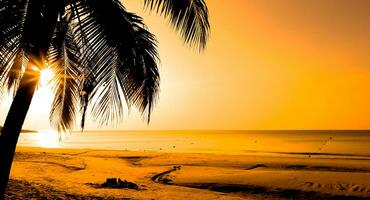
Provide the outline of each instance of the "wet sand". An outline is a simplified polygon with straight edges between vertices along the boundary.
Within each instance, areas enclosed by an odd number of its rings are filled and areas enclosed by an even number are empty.
[[[50,149],[19,147],[17,151],[11,175],[11,180],[6,199],[54,199],[58,198],[63,199],[344,199],[370,199],[370,156],[364,155],[315,155],[279,153],[272,155],[234,155],[187,153],[134,152],[128,151],[73,150],[63,149]],[[98,188],[91,186],[105,182],[106,178],[118,178],[136,183],[140,187],[137,189],[120,189]]]

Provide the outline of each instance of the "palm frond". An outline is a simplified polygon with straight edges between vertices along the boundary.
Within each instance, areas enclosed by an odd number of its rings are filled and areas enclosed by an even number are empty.
[[[210,24],[208,18],[208,9],[204,1],[205,0],[144,0],[145,7],[150,9],[166,17],[169,17],[170,22],[175,28],[181,32],[181,35],[185,42],[191,46],[197,46],[201,50],[205,48],[209,36]]]
[[[74,30],[77,36],[77,40],[80,46],[84,46],[83,50],[84,54],[83,66],[89,66],[90,70],[85,76],[84,92],[89,93],[88,98],[84,97],[83,99],[88,99],[83,105],[87,105],[90,100],[92,103],[92,112],[93,118],[103,124],[110,122],[116,123],[123,117],[124,99],[129,106],[132,104],[138,107],[138,109],[149,116],[157,95],[159,84],[159,76],[157,66],[157,54],[155,37],[146,30],[141,18],[132,13],[127,12],[118,0],[82,0],[73,5],[77,18],[77,22]]]
[[[79,79],[82,69],[79,49],[73,37],[67,21],[62,20],[57,23],[55,35],[52,40],[52,45],[48,54],[48,61],[55,74],[54,81],[55,85],[54,90],[55,94],[50,115],[50,124],[60,132],[65,132],[72,129],[76,118],[80,92],[79,86],[81,81]]]
[[[19,49],[19,50],[16,56],[13,61],[13,63],[11,67],[8,72],[7,77],[8,91],[10,91],[13,87],[14,91],[13,93],[15,94],[15,91],[18,86],[23,71],[22,67],[25,66],[26,62],[28,62],[28,59],[26,59],[25,52],[22,50],[24,49]]]
[[[2,0],[0,3],[0,83],[3,85],[7,85],[9,89],[13,86],[17,85],[18,78],[21,76],[21,72],[22,62],[26,57],[23,50],[24,46],[23,35],[23,31],[26,13],[28,2],[27,0]]]
[[[85,126],[86,114],[88,107],[90,99],[88,98],[92,95],[91,94],[95,87],[96,83],[96,82],[93,75],[89,75],[89,68],[86,70],[85,68],[84,70],[83,74],[82,72],[83,77],[81,77],[82,82],[81,85],[80,98],[81,118],[81,128],[83,132]],[[90,78],[85,78],[86,76],[86,75]]]

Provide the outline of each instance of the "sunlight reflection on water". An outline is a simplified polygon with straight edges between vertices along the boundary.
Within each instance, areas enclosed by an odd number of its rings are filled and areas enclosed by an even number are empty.
[[[37,143],[39,147],[48,148],[58,148],[62,147],[59,145],[61,144],[59,139],[60,139],[59,135],[56,131],[48,130],[43,130],[39,131],[33,135],[36,143]]]

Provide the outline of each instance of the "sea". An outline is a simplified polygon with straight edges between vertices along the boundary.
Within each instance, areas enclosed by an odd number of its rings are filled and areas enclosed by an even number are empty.
[[[295,156],[343,158],[370,159],[370,131],[346,130],[291,130],[285,131],[281,130],[267,131],[231,131],[225,130],[199,131],[195,130],[179,131],[175,130],[159,131],[95,131],[74,132],[61,135],[53,131],[47,130],[36,131],[38,132],[25,133],[21,133],[18,144],[18,146],[31,147],[79,149],[130,151],[182,153],[204,153],[219,154],[250,155]]]

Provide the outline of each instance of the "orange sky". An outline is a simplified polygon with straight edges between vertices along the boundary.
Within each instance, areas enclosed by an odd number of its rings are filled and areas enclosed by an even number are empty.
[[[133,0],[125,0],[127,8],[142,15],[151,31],[158,36],[161,59],[161,73],[162,79],[160,99],[153,113],[151,125],[146,125],[134,110],[130,114],[117,128],[122,129],[370,129],[370,123],[370,38],[370,1],[366,0],[279,0],[232,0],[226,1],[206,0],[210,11],[210,19],[212,27],[210,40],[206,51],[200,54],[185,47],[178,36],[163,18],[143,11],[141,1]],[[25,124],[25,128],[48,128],[48,111],[45,101],[39,94],[34,101]],[[8,108],[9,101],[5,100],[0,107],[0,118],[2,123]],[[87,128],[94,129],[98,126],[89,121]],[[39,103],[41,98],[44,103]]]

